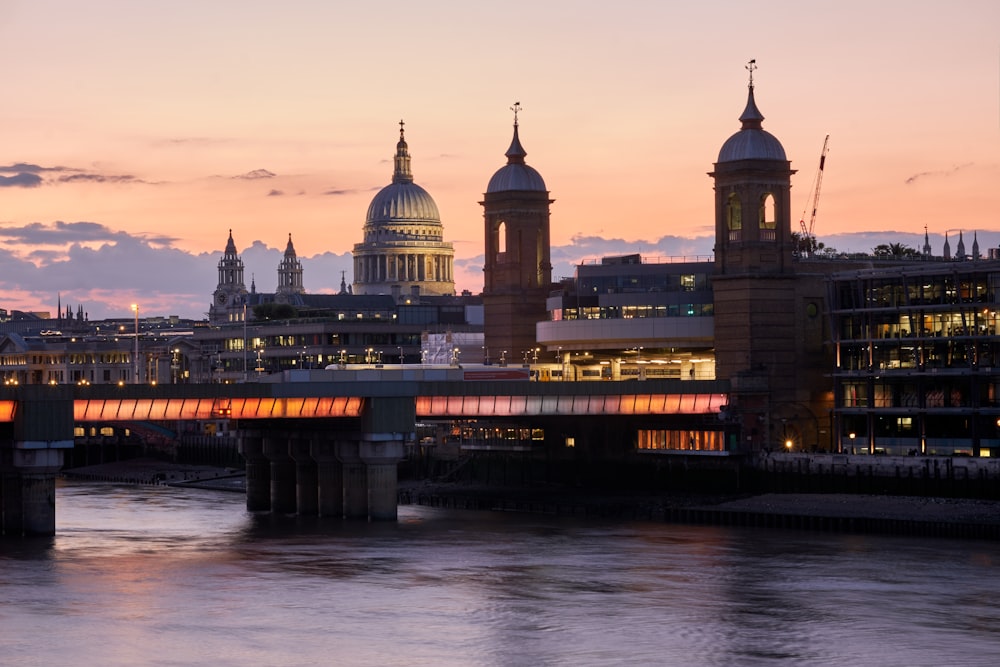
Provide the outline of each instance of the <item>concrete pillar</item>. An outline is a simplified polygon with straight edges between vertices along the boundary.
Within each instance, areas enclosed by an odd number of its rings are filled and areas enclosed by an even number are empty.
[[[6,471],[0,474],[0,534],[18,537],[23,535],[23,505],[21,483],[21,476],[15,471]]]
[[[263,439],[263,453],[270,462],[270,478],[271,512],[290,514],[296,512],[296,468],[295,463],[289,454],[289,441],[287,434],[279,432],[265,432]]]
[[[21,514],[23,535],[55,535],[55,474],[34,474],[28,473],[20,475],[21,497]]]
[[[341,441],[336,443],[337,457],[340,461],[342,466],[343,490],[343,516],[348,519],[361,518],[368,518],[368,480],[365,465],[359,454],[359,443],[355,441]]]
[[[344,494],[343,471],[341,463],[336,457],[336,451],[335,442],[317,437],[310,442],[310,455],[316,463],[317,471],[318,511],[320,516],[344,517]]]
[[[17,388],[11,397],[18,404],[9,438],[0,441],[0,533],[9,537],[32,536],[50,536],[55,534],[55,476],[63,465],[65,451],[74,447],[73,387],[67,386],[28,385]]]
[[[64,449],[12,449],[5,453],[3,471],[0,475],[0,534],[8,536],[49,536],[55,534],[55,475],[62,466]]]
[[[246,507],[248,511],[269,511],[271,507],[270,474],[270,461],[263,455],[263,431],[253,431],[241,431],[239,439],[239,452],[245,460],[246,472]]]
[[[311,457],[310,448],[310,442],[306,434],[295,433],[290,442],[289,452],[295,464],[296,496],[296,510],[299,515],[315,516],[319,514],[318,497],[318,481],[317,462]]]
[[[397,461],[389,464],[366,464],[368,495],[368,519],[373,520],[397,520],[398,491],[397,482]]]
[[[398,495],[397,476],[398,462],[403,458],[404,442],[402,434],[377,434],[378,440],[364,441],[359,444],[359,454],[366,467],[366,483],[368,495],[368,519],[373,520],[396,520]]]

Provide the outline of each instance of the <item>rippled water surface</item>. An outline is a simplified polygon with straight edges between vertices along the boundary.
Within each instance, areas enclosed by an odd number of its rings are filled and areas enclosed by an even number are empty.
[[[61,483],[57,495],[57,536],[53,539],[0,541],[0,664],[33,665],[686,665],[842,665],[1000,665],[1000,543],[681,526],[401,507],[398,524],[379,524],[247,515],[239,494],[164,488]]]

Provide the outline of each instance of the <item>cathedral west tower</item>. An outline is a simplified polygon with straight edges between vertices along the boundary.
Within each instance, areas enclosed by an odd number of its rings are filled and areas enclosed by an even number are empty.
[[[294,301],[294,297],[305,293],[303,281],[303,269],[301,261],[297,257],[292,241],[291,234],[289,234],[288,242],[281,262],[278,268],[278,285],[275,293],[276,299],[279,303],[289,303]]]
[[[244,321],[247,298],[247,292],[244,281],[244,266],[242,260],[237,253],[231,229],[223,255],[218,265],[218,283],[213,295],[213,300],[209,310],[209,319],[212,324],[221,324]]]

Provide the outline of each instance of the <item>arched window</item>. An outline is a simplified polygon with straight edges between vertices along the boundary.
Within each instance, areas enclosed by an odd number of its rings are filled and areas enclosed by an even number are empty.
[[[726,221],[729,241],[741,241],[742,223],[741,204],[737,193],[731,193],[728,197],[726,208]]]
[[[774,197],[771,193],[767,193],[762,197],[759,212],[759,218],[760,240],[765,241],[776,241],[776,218]]]
[[[500,264],[506,261],[505,257],[507,250],[507,231],[505,222],[501,221],[498,225],[497,230],[497,242],[496,246],[497,250],[497,260]]]

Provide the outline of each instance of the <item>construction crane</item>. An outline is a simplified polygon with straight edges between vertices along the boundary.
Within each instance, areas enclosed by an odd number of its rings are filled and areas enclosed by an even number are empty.
[[[813,238],[813,233],[822,184],[826,155],[827,157],[829,135],[826,135],[824,141],[820,159],[818,171],[813,185],[812,194],[812,209],[808,225],[806,223],[805,219],[808,208],[804,210],[800,222],[801,230],[804,240]]]

